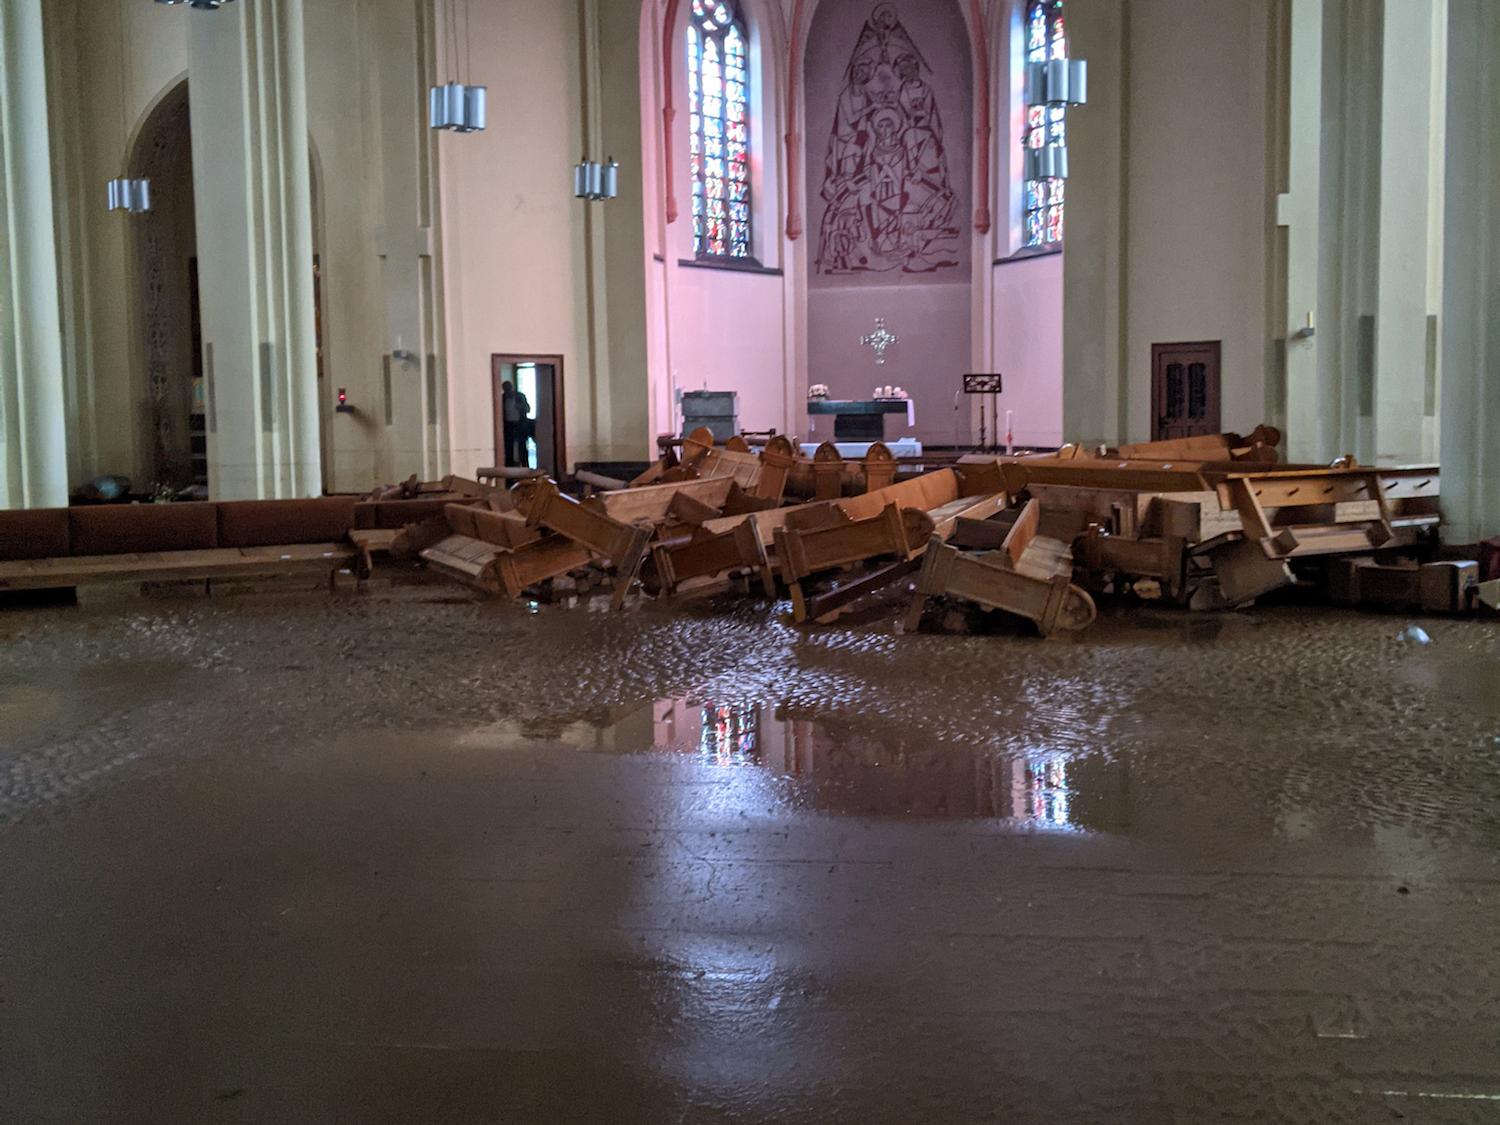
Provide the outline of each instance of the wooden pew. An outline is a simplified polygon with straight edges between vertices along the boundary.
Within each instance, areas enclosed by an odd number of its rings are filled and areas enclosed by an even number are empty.
[[[739,571],[751,571],[759,577],[767,596],[774,599],[776,595],[775,581],[759,526],[754,519],[743,519],[728,530],[715,533],[700,530],[686,541],[659,543],[652,548],[652,565],[656,579],[664,595],[673,596],[682,592],[685,585],[697,581],[727,577]]]
[[[863,519],[847,519],[828,527],[809,530],[782,527],[775,532],[776,554],[782,578],[792,592],[794,619],[799,623],[807,619],[807,603],[802,584],[804,579],[820,572],[855,563],[892,555],[899,562],[913,559],[932,535],[933,523],[926,513],[913,509],[904,509],[892,501],[877,515]]]
[[[612,603],[614,610],[622,608],[625,596],[638,575],[652,532],[648,527],[623,523],[606,514],[561,493],[554,482],[544,480],[526,485],[518,509],[531,527],[544,526],[608,560],[616,569],[616,582]]]
[[[918,630],[927,599],[933,596],[957,596],[989,608],[1000,609],[1032,620],[1045,638],[1058,629],[1079,630],[1087,627],[1097,616],[1091,596],[1071,584],[1072,559],[1066,544],[1038,535],[1042,508],[1034,499],[1025,506],[998,549],[980,554],[967,553],[936,538],[927,547],[917,581],[917,592],[904,620],[907,632]]]

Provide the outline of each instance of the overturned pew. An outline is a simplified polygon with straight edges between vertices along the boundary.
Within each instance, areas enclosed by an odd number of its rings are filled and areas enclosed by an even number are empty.
[[[1066,543],[1036,534],[1042,517],[1039,503],[1032,499],[1020,513],[997,549],[973,554],[935,537],[925,552],[916,585],[916,594],[904,618],[907,632],[917,632],[929,597],[943,596],[964,599],[990,609],[998,609],[1032,621],[1044,638],[1059,630],[1076,631],[1085,628],[1096,619],[1096,606],[1088,593],[1072,584],[1072,559]]]
[[[670,596],[719,588],[728,579],[742,572],[754,574],[760,581],[767,597],[776,597],[775,581],[765,544],[756,521],[746,517],[727,530],[712,533],[701,528],[684,540],[659,543],[652,548],[651,562],[653,583],[663,595]]]
[[[525,485],[517,510],[524,516],[528,527],[545,527],[608,561],[617,571],[611,606],[617,610],[622,608],[625,597],[637,577],[652,535],[651,527],[622,522],[595,508],[562,493],[553,481],[543,480]]]
[[[800,623],[808,619],[808,604],[803,582],[817,573],[883,558],[892,558],[899,569],[885,568],[892,582],[900,577],[899,565],[914,560],[933,533],[933,520],[919,509],[902,509],[898,503],[889,501],[879,514],[863,519],[850,519],[836,506],[837,520],[826,526],[808,529],[781,527],[775,533],[776,554],[781,575],[792,595],[794,620]]]

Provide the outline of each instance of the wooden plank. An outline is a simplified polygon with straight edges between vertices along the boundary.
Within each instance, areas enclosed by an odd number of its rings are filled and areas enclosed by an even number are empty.
[[[806,616],[819,624],[830,624],[847,608],[859,600],[886,588],[917,572],[921,564],[920,555],[907,559],[900,559],[862,576],[841,582],[832,589],[808,596],[806,600]]]
[[[1208,484],[1201,473],[1191,470],[1156,468],[1119,468],[1104,462],[1073,461],[1057,463],[1011,463],[1000,465],[1007,492],[1015,495],[1025,490],[1032,484],[1072,485],[1080,487],[1152,492],[1199,492],[1207,490]]]
[[[711,507],[722,508],[734,484],[732,476],[715,479],[697,479],[667,484],[646,486],[617,491],[596,493],[591,502],[599,504],[606,515],[622,523],[633,523],[640,520],[656,523],[665,521],[675,496],[684,495]]]
[[[1239,605],[1265,594],[1293,583],[1294,578],[1289,565],[1284,559],[1269,557],[1259,542],[1248,540],[1237,540],[1215,548],[1209,555],[1220,589],[1226,602],[1231,605]]]
[[[1013,568],[1021,559],[1023,554],[1037,536],[1041,518],[1041,504],[1033,499],[1024,506],[1001,543],[999,551],[1008,557]]]
[[[960,520],[975,521],[986,520],[1004,510],[1008,497],[1002,492],[988,495],[964,495],[950,502],[927,510],[927,514],[933,522],[934,533],[945,540],[951,537]]]
[[[711,519],[724,515],[721,509],[700,501],[688,494],[680,492],[671,500],[667,515],[672,522],[694,526],[699,526]]]

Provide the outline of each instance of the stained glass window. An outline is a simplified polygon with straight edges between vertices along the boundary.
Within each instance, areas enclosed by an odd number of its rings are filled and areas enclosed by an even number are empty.
[[[693,233],[698,256],[749,259],[751,242],[748,80],[748,36],[732,0],[694,0],[687,35]]]
[[[1064,224],[1065,180],[1058,178],[1029,179],[1025,182],[1023,206],[1023,241],[1027,247],[1061,244],[1063,238]],[[1030,0],[1027,7],[1026,42],[1026,60],[1031,63],[1067,58],[1067,43],[1062,0]],[[1028,106],[1023,144],[1029,149],[1066,145],[1066,106]]]

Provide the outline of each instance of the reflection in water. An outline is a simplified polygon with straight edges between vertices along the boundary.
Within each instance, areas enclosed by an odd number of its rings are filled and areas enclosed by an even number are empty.
[[[1042,829],[1114,830],[1125,826],[1128,780],[1124,763],[1047,748],[1029,748],[1016,752],[971,745],[946,745],[883,731],[875,736],[829,716],[805,717],[759,703],[666,699],[598,727],[593,747],[624,752],[655,751],[695,756],[708,765],[729,768],[756,766],[781,780],[786,802],[810,810],[852,815],[1003,819]]]

